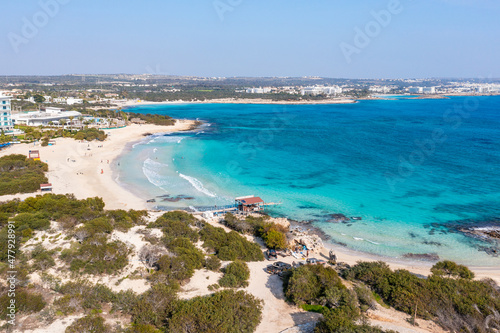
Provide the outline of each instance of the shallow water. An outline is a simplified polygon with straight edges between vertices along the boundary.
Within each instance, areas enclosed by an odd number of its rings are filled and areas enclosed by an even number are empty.
[[[232,204],[234,196],[258,195],[267,201],[281,201],[282,205],[269,211],[273,215],[285,215],[293,219],[311,221],[333,238],[332,242],[344,244],[352,249],[399,258],[408,253],[437,253],[440,257],[477,265],[499,265],[500,259],[484,252],[493,245],[454,232],[458,226],[490,221],[500,216],[500,97],[454,97],[446,100],[380,100],[341,105],[256,105],[210,104],[154,105],[134,108],[131,112],[141,112],[167,114],[177,118],[201,119],[207,123],[196,132],[154,136],[147,138],[120,157],[118,170],[119,180],[145,199],[166,195],[170,197],[156,198],[157,205],[164,209]],[[332,213],[341,213],[351,217],[358,216],[363,220],[346,223],[332,223]]]

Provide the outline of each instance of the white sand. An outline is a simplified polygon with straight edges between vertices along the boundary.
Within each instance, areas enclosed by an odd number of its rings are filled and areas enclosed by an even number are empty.
[[[56,138],[56,145],[44,147],[25,144],[19,144],[0,152],[0,157],[11,154],[20,154],[27,155],[30,150],[40,150],[41,160],[49,164],[48,180],[53,184],[53,193],[60,194],[72,193],[79,199],[98,196],[103,198],[107,209],[146,209],[145,199],[137,197],[122,187],[114,180],[111,168],[114,159],[120,155],[128,143],[140,140],[145,133],[151,133],[174,132],[188,129],[193,125],[193,121],[182,120],[177,122],[175,126],[133,125],[118,129],[106,130],[110,135],[104,142],[81,142],[68,138]],[[26,199],[34,194],[22,194],[18,195],[0,196],[0,201],[10,200],[14,198]],[[102,149],[97,147],[103,145]]]

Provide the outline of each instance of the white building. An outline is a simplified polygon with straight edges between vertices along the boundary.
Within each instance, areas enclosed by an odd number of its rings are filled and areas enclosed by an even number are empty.
[[[436,87],[424,87],[423,89],[423,93],[426,94],[435,94],[436,92]]]
[[[12,120],[14,124],[20,124],[30,126],[46,126],[50,124],[59,124],[60,120],[65,120],[69,122],[71,118],[79,118],[81,115],[81,113],[76,111],[64,111],[58,108],[46,108],[45,110],[32,112],[28,112],[16,114],[12,116]]]
[[[13,125],[11,111],[11,104],[12,96],[5,95],[2,93],[0,93],[0,130],[4,132],[8,132],[12,131],[14,127]]]
[[[67,97],[69,98],[66,100],[67,105],[82,104],[83,104],[83,99],[79,99],[71,97]]]
[[[259,94],[270,93],[272,89],[269,87],[262,88],[260,87],[258,88],[248,88],[246,89],[246,93]]]
[[[423,89],[425,88],[421,87],[411,87],[409,88],[408,89],[409,93],[414,94],[421,94],[423,93]]]
[[[301,94],[304,95],[317,95],[321,94],[330,95],[336,95],[342,93],[342,88],[337,86],[333,86],[329,87],[306,87],[301,90]]]

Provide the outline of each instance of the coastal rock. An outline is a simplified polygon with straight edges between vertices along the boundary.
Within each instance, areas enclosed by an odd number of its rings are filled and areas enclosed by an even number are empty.
[[[316,252],[320,252],[324,247],[322,239],[317,235],[308,233],[309,232],[293,232],[292,234],[291,243],[294,244],[299,244],[303,246],[306,246],[309,251]]]
[[[270,222],[272,222],[278,225],[282,226],[287,229],[290,227],[290,221],[286,218],[270,218]]]
[[[329,214],[329,222],[339,223],[342,222],[346,222],[350,220],[348,217],[342,214]]]
[[[440,259],[439,255],[435,253],[426,253],[422,254],[416,253],[408,253],[403,255],[404,258],[411,259],[429,261],[439,261]]]
[[[482,238],[493,240],[500,240],[500,227],[484,227],[482,228],[468,228],[460,229],[460,231],[466,234]]]

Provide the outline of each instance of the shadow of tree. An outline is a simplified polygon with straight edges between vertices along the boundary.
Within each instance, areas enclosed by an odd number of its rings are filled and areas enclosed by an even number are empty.
[[[275,297],[280,300],[285,300],[285,298],[283,290],[283,282],[279,277],[278,275],[270,275],[266,283],[266,287],[269,288],[274,297]]]

